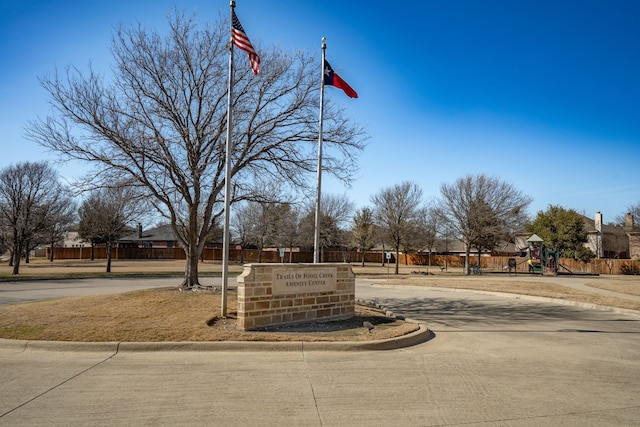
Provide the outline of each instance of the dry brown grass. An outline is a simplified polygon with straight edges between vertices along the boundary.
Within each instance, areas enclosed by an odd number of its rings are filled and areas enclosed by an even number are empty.
[[[356,316],[347,321],[317,322],[312,325],[301,325],[268,331],[248,332],[237,330],[234,314],[237,309],[236,293],[230,291],[228,295],[228,309],[231,316],[224,319],[220,317],[220,294],[209,292],[179,292],[176,288],[143,290],[116,295],[66,298],[55,300],[0,306],[0,337],[12,339],[95,342],[221,341],[358,341],[389,338],[406,334],[417,330],[416,324],[389,318],[379,311],[368,307],[357,306]],[[362,325],[365,319],[377,325],[371,334]]]
[[[611,291],[631,295],[640,296],[640,277],[636,276],[618,276],[616,281],[591,281],[586,284],[592,287]]]

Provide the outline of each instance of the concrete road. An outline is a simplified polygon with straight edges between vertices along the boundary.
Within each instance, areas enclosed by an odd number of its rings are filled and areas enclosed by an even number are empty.
[[[410,287],[391,288],[358,281],[357,298],[375,300],[404,315],[426,322],[434,332],[434,338],[424,344],[399,350],[372,352],[296,351],[188,352],[124,352],[106,348],[93,351],[42,351],[23,346],[0,346],[0,425],[86,425],[365,426],[387,425],[402,426],[562,426],[634,426],[640,424],[640,317],[516,298]]]
[[[0,282],[0,305],[74,296],[96,295],[121,293],[146,288],[179,286],[181,282],[181,277],[153,277],[149,278],[115,278],[111,279],[105,278],[83,279],[39,280],[28,280]],[[201,283],[207,285],[220,282],[220,278],[204,278]]]

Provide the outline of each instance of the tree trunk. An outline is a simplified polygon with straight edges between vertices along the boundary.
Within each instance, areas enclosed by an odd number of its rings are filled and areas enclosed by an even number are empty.
[[[52,242],[50,248],[50,252],[49,261],[52,262],[54,261],[54,242]]]
[[[199,256],[197,247],[194,243],[185,249],[186,259],[185,277],[183,282],[180,288],[187,289],[192,289],[200,287],[198,273],[198,260]]]
[[[107,265],[106,272],[109,273],[111,272],[111,262],[112,246],[110,241],[108,242],[107,243],[106,251],[107,257]]]
[[[91,242],[90,253],[90,259],[92,262],[95,258],[95,244],[92,240]]]
[[[13,254],[13,264],[12,275],[18,275],[19,273],[20,260],[21,260],[22,247],[18,244],[14,249]]]
[[[361,259],[362,263],[362,267],[365,267],[365,263],[366,253],[363,249],[362,254],[362,261]]]
[[[466,254],[465,258],[465,262],[464,275],[469,275],[470,273],[469,269],[470,253],[470,246],[471,245],[467,244],[465,246],[465,254]]]
[[[395,258],[395,274],[398,275],[399,273],[399,247],[400,246],[396,247]]]

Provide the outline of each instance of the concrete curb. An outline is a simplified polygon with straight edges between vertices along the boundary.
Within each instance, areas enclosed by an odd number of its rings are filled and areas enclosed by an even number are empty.
[[[419,324],[419,330],[402,336],[388,339],[373,341],[320,341],[316,342],[296,341],[226,341],[204,342],[81,342],[59,341],[36,341],[0,339],[0,348],[21,351],[31,350],[69,352],[110,352],[115,354],[119,353],[185,351],[203,352],[212,351],[267,351],[271,352],[282,351],[357,351],[390,350],[416,345],[427,341],[434,336],[425,324]]]

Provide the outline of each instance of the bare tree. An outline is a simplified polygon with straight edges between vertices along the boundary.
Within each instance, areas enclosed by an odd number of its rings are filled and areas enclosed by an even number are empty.
[[[436,234],[436,216],[429,207],[421,207],[417,212],[414,219],[407,224],[407,228],[406,237],[401,245],[402,251],[406,255],[412,252],[422,252],[426,250],[429,252],[429,259],[428,264],[431,265],[431,251],[435,244]],[[409,257],[405,256],[405,265],[408,265]]]
[[[50,250],[49,257],[50,262],[54,262],[54,248],[62,242],[66,233],[71,226],[75,223],[76,219],[77,206],[73,201],[71,194],[67,191],[61,191],[56,196],[56,200],[52,201],[45,209],[46,220],[39,239],[40,243],[48,245]]]
[[[31,139],[70,158],[88,161],[96,167],[86,184],[90,186],[107,185],[116,178],[127,177],[132,184],[145,190],[160,214],[169,220],[186,255],[185,276],[182,287],[199,287],[198,261],[207,237],[223,212],[228,54],[229,44],[228,23],[222,22],[199,29],[195,20],[176,13],[169,21],[169,34],[165,36],[138,26],[129,29],[119,28],[111,46],[115,62],[113,78],[106,79],[91,68],[85,73],[69,67],[65,75],[55,74],[40,80],[51,97],[55,115],[28,124],[27,133]],[[306,186],[313,175],[316,163],[317,115],[319,104],[318,63],[316,58],[303,52],[290,54],[277,49],[263,50],[257,44],[263,66],[258,76],[253,76],[244,56],[238,55],[239,64],[234,74],[233,113],[234,118],[231,167],[232,203],[249,198],[255,190],[254,179],[259,177],[293,187]],[[336,106],[328,102],[324,110],[324,139],[327,148],[323,166],[326,171],[348,182],[351,178],[356,160],[355,153],[363,148],[364,131]]]
[[[4,255],[8,251],[10,247],[10,239],[11,233],[8,226],[4,220],[4,219],[0,218],[0,255]]]
[[[253,232],[254,225],[251,218],[252,214],[252,208],[247,201],[245,202],[234,205],[234,213],[230,223],[233,238],[239,244],[241,249],[240,258],[240,263],[244,264],[244,255],[247,248],[252,245],[254,230]]]
[[[631,214],[633,218],[635,226],[636,225],[640,224],[640,202],[633,205],[629,205],[626,209],[625,212],[621,214],[616,216],[615,220],[615,224],[623,226],[625,225],[625,214]]]
[[[373,211],[368,207],[363,207],[353,216],[353,226],[351,230],[353,242],[354,244],[361,253],[361,264],[363,268],[365,265],[366,252],[374,247],[374,229],[375,231],[373,216]]]
[[[433,207],[424,207],[419,213],[416,223],[417,227],[415,236],[412,244],[415,249],[428,251],[428,265],[431,266],[431,255],[436,243],[439,224],[437,212]]]
[[[58,180],[57,173],[45,162],[24,162],[4,168],[0,173],[0,221],[7,232],[6,239],[11,249],[11,263],[13,267],[12,274],[19,275],[20,259],[29,248],[31,243],[37,240],[38,236],[45,228],[51,216],[47,215],[50,205],[56,205],[59,200],[60,195],[66,193]]]
[[[48,245],[50,249],[49,259],[52,263],[54,254],[53,249],[56,244],[60,244],[63,241],[65,233],[72,224],[75,219],[75,205],[70,190],[62,185],[58,185],[54,193],[50,194],[45,205],[39,206],[34,211],[34,223],[39,225],[25,242],[24,252],[25,264],[30,264],[30,252],[41,246]]]
[[[512,185],[499,180],[498,178],[481,174],[466,176],[457,180],[452,184],[442,183],[441,188],[441,201],[437,212],[447,226],[465,246],[465,274],[469,274],[469,260],[471,247],[475,245],[487,245],[501,233],[505,233],[511,228],[520,228],[526,221],[526,209],[531,202],[531,198],[518,191]]]
[[[412,235],[415,231],[422,208],[422,199],[423,193],[421,188],[417,184],[406,181],[404,182],[382,190],[371,198],[374,208],[374,220],[379,227],[383,234],[383,240],[389,243],[394,250],[396,255],[395,274],[399,274],[399,266],[398,264],[400,249],[410,241]]]
[[[91,242],[92,248],[97,243],[102,243],[106,245],[107,263],[106,272],[111,272],[112,254],[112,249],[117,240],[127,232],[130,224],[136,223],[143,213],[144,209],[140,203],[139,195],[127,187],[113,187],[93,191],[81,205],[79,212],[79,219],[78,234],[83,239]]]
[[[242,260],[244,256],[244,249],[250,245],[255,245],[259,251],[258,261],[262,263],[262,251],[266,246],[280,245],[281,234],[285,221],[290,209],[290,204],[287,200],[287,196],[283,194],[281,186],[268,182],[260,182],[257,186],[256,193],[251,200],[243,201],[235,212],[232,226],[234,230],[236,239],[240,241],[243,249]]]
[[[440,214],[439,208],[436,206],[434,210],[438,222],[437,229],[437,237],[436,244],[441,245],[441,249],[440,252],[444,251],[445,253],[444,265],[440,265],[446,270],[448,270],[449,250],[449,242],[454,241],[456,236],[454,231],[449,224],[441,219]]]
[[[299,209],[294,203],[288,202],[276,204],[274,209],[273,216],[274,225],[272,229],[272,242],[274,246],[284,249],[289,248],[289,262],[292,262],[293,253],[293,249],[300,245],[299,219],[300,215]]]
[[[258,262],[262,262],[262,253],[264,248],[273,244],[277,219],[278,204],[273,202],[259,201],[249,201],[243,205],[238,217],[236,217],[237,225],[237,230],[242,231],[243,244],[256,245],[258,252]]]
[[[331,247],[343,247],[348,246],[349,242],[348,235],[349,222],[351,218],[354,207],[353,202],[345,195],[327,194],[323,194],[321,199],[320,230],[320,245],[321,263],[324,256],[323,255],[324,248]],[[306,210],[307,214],[301,219],[300,226],[300,233],[302,242],[305,246],[312,247],[314,242],[315,222],[315,205],[310,204]]]

